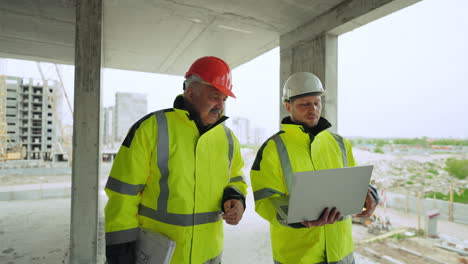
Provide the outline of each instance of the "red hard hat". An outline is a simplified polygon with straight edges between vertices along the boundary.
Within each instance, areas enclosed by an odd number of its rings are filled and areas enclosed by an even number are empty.
[[[197,75],[207,83],[208,83],[216,88],[221,92],[226,95],[231,97],[236,98],[234,94],[232,93],[231,74],[230,68],[226,62],[219,58],[211,56],[207,56],[198,59],[193,63],[188,71],[185,75],[185,79],[186,78],[191,75]]]

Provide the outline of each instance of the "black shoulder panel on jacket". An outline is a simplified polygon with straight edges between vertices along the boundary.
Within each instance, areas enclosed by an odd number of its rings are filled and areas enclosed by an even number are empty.
[[[258,151],[256,157],[252,166],[251,170],[254,170],[259,171],[260,169],[260,165],[263,155],[264,148],[265,148],[267,144],[273,137],[273,136],[278,135],[286,132],[282,131],[279,131],[279,132],[272,136],[264,142]]]
[[[139,120],[131,127],[122,144],[124,146],[128,148],[130,148],[130,146],[132,142],[136,131],[143,122],[148,119],[152,116],[155,115],[156,111],[146,115]],[[167,108],[169,109],[164,109],[160,111],[167,112],[171,112],[175,110],[172,108]]]
[[[130,148],[130,146],[132,142],[136,131],[143,122],[151,117],[155,115],[155,111],[151,113],[146,115],[139,120],[135,123],[132,126],[126,136],[122,144],[124,146],[128,148]]]

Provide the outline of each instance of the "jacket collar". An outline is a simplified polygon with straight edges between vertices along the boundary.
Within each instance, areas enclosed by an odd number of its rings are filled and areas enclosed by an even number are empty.
[[[330,122],[321,116],[320,118],[317,125],[313,127],[309,127],[302,124],[295,123],[291,118],[292,117],[288,116],[284,118],[283,119],[281,123],[284,129],[290,125],[294,125],[294,126],[299,128],[305,133],[315,136],[321,132],[331,127],[332,126]]]
[[[198,114],[193,111],[190,111],[188,107],[184,97],[182,93],[175,98],[173,105],[173,108],[181,110],[186,111],[186,115],[189,121],[194,121],[201,135],[228,119],[228,117],[223,115],[217,122],[211,125],[205,126],[203,126]]]

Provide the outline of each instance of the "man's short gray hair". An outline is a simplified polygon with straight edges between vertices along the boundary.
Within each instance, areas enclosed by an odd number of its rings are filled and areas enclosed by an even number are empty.
[[[203,79],[197,75],[193,74],[187,77],[184,82],[184,89],[188,88],[189,87],[194,83],[196,82],[201,83],[205,83]]]

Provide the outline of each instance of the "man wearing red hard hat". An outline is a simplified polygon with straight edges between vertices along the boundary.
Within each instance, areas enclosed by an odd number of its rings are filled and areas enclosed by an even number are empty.
[[[219,58],[210,56],[200,58],[193,63],[185,75],[184,93],[176,97],[173,108],[157,111],[147,115],[133,125],[127,135],[115,159],[105,190],[109,198],[105,209],[106,255],[108,263],[135,263],[136,258],[141,258],[141,252],[137,250],[139,244],[138,235],[142,230],[155,232],[175,242],[175,251],[169,253],[171,259],[161,263],[181,264],[186,263],[221,263],[221,255],[223,247],[223,218],[228,224],[237,225],[241,219],[244,211],[247,186],[244,180],[242,170],[244,163],[240,153],[240,144],[230,129],[223,123],[227,118],[224,114],[225,99],[229,96],[235,98],[232,92],[231,72],[227,63]]]

